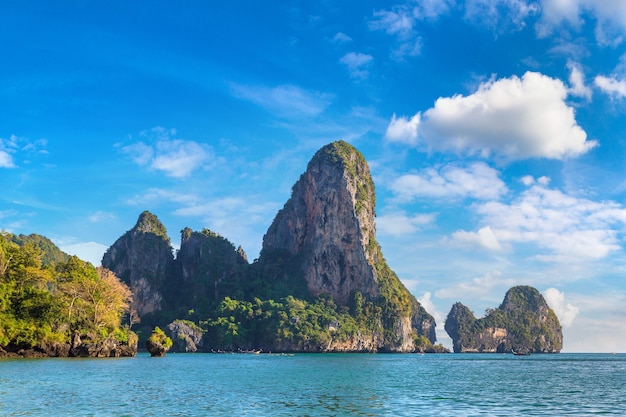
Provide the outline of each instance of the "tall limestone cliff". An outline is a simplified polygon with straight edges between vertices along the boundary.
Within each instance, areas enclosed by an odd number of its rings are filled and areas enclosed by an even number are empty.
[[[133,302],[131,306],[131,311],[140,317],[146,314],[160,310],[163,297],[162,290],[166,277],[170,273],[174,260],[169,238],[165,228],[155,215],[145,210],[139,217],[135,226],[116,241],[105,253],[102,260],[102,266],[111,270],[123,281],[128,285],[133,293]]]
[[[171,275],[167,287],[170,304],[186,310],[192,309],[200,313],[206,313],[210,307],[216,304],[226,296],[237,298],[242,298],[242,282],[248,271],[249,266],[245,253],[240,246],[237,250],[231,242],[219,235],[207,229],[195,233],[189,228],[185,228],[181,233],[181,246],[175,261],[176,273]]]
[[[454,304],[446,319],[445,326],[446,331],[452,339],[454,352],[490,352],[505,353],[513,350],[518,351],[540,353],[555,353],[561,351],[563,340],[562,329],[554,311],[548,306],[543,297],[536,289],[528,286],[518,286],[510,289],[507,293],[502,304],[497,309],[489,310],[484,318],[476,319],[469,308],[460,303]]]
[[[321,148],[309,163],[306,171],[293,187],[292,196],[277,215],[264,237],[262,249],[258,263],[265,277],[284,285],[285,291],[298,291],[297,296],[307,292],[314,297],[326,294],[332,297],[338,305],[349,306],[356,293],[381,308],[380,322],[381,333],[376,336],[379,350],[411,351],[416,336],[423,336],[435,342],[435,321],[408,291],[387,264],[375,238],[375,191],[369,168],[362,154],[346,142],[338,141]]]

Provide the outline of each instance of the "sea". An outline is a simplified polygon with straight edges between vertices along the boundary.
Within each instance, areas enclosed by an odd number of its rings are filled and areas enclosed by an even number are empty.
[[[626,415],[626,354],[577,354],[569,353],[523,356],[507,354],[229,354],[170,354],[158,359],[142,353],[132,358],[90,359],[0,359],[0,416],[351,416],[561,416]]]

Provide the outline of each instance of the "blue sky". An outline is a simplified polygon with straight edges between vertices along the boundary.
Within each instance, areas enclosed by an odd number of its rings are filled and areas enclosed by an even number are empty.
[[[177,247],[182,228],[210,229],[243,246],[251,260],[258,256],[264,234],[316,149],[341,138],[357,147],[369,162],[377,192],[377,235],[388,263],[437,320],[439,341],[451,345],[442,327],[452,303],[462,301],[480,317],[488,307],[497,307],[511,285],[532,285],[543,293],[564,326],[564,351],[626,351],[626,2],[595,0],[426,0],[401,2],[154,2],[43,2],[0,2],[0,228],[15,233],[46,235],[66,251],[98,264],[105,249],[134,225],[143,209],[157,214]]]

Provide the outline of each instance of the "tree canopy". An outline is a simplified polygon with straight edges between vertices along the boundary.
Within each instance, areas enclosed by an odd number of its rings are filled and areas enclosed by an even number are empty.
[[[128,330],[121,328],[121,318],[128,308],[132,293],[112,272],[103,268],[98,268],[74,256],[61,257],[62,260],[44,262],[45,255],[39,240],[31,240],[17,239],[8,232],[0,232],[0,348],[10,351],[21,349],[31,349],[49,343],[69,343],[73,333],[88,334],[93,338],[104,338],[110,335],[118,335],[122,338],[127,337]]]

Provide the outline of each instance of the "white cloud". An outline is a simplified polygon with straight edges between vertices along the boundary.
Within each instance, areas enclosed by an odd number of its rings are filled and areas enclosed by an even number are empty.
[[[437,216],[433,213],[418,214],[410,216],[405,212],[401,211],[392,212],[377,216],[376,221],[377,229],[379,233],[396,236],[401,235],[412,234],[420,230],[424,227],[431,225],[435,222]]]
[[[397,118],[395,113],[394,113],[386,131],[385,138],[390,141],[404,143],[411,145],[417,145],[418,133],[421,116],[419,113],[410,118],[404,117]]]
[[[103,222],[112,220],[116,218],[116,216],[114,213],[101,211],[97,211],[92,214],[88,218],[90,222],[95,223]]]
[[[341,63],[346,66],[352,78],[360,79],[364,79],[368,77],[369,73],[367,69],[373,60],[373,58],[371,55],[360,53],[354,52],[350,52],[339,59]]]
[[[446,14],[451,8],[454,4],[456,0],[423,0],[414,5],[413,14],[419,19],[435,19],[442,15]]]
[[[488,224],[501,244],[531,244],[538,254],[535,258],[545,261],[574,264],[578,262],[601,259],[621,249],[619,234],[626,233],[626,210],[621,205],[610,201],[596,202],[568,195],[556,190],[546,188],[546,181],[542,180],[533,185],[510,203],[492,201],[472,206],[482,218],[481,223]]]
[[[453,242],[471,248],[479,247],[493,251],[501,251],[502,247],[497,238],[489,226],[485,226],[476,232],[469,232],[461,230],[453,233],[452,238]]]
[[[95,266],[100,266],[103,255],[108,248],[107,246],[96,242],[83,242],[61,246],[60,249],[64,252],[76,256],[83,260],[91,263]]]
[[[419,297],[418,300],[422,306],[427,310],[425,311],[431,312],[435,310],[435,306],[431,300],[431,292],[425,292],[422,297]]]
[[[421,114],[417,113],[419,123],[412,124],[406,119],[393,119],[389,126],[395,134],[391,137],[397,142],[414,143],[415,139],[411,136],[417,130],[418,142],[438,151],[471,154],[479,154],[484,157],[495,155],[506,160],[517,160],[531,158],[541,158],[560,159],[585,153],[597,145],[596,141],[589,141],[585,132],[577,123],[574,116],[574,109],[566,104],[567,89],[561,81],[538,73],[526,72],[522,78],[514,77],[497,80],[493,79],[480,85],[476,92],[468,96],[459,95],[437,99],[434,107]],[[417,126],[420,130],[400,129],[395,126]]]
[[[212,158],[212,153],[209,146],[195,142],[175,139],[176,140],[162,141],[157,142],[155,156],[151,164],[152,168],[166,172],[170,176],[180,178],[188,176],[194,170],[200,167]]]
[[[541,0],[541,6],[542,12],[541,19],[537,26],[537,34],[542,37],[551,34],[555,29],[560,27],[564,24],[569,25],[576,29],[580,28],[585,22],[584,16],[591,16],[595,18],[596,25],[595,29],[596,39],[601,46],[610,45],[614,46],[622,42],[623,36],[626,32],[626,2],[605,0]]]
[[[592,90],[585,84],[584,75],[579,65],[572,62],[568,62],[567,66],[570,70],[570,74],[569,78],[570,86],[569,90],[568,90],[571,95],[581,97],[587,99],[588,101],[591,100],[592,94]]]
[[[420,55],[422,43],[421,38],[415,27],[416,21],[427,18],[434,19],[448,10],[447,1],[428,0],[412,6],[406,5],[397,6],[390,10],[382,10],[374,12],[374,17],[369,23],[370,30],[381,30],[396,38],[396,45],[391,54],[393,58],[400,61],[407,57]]]
[[[332,103],[333,95],[316,91],[309,91],[293,85],[280,85],[276,87],[254,86],[249,86],[233,84],[231,86],[234,96],[238,98],[250,101],[262,107],[268,111],[278,116],[290,118],[313,117],[319,115]]]
[[[522,177],[520,181],[525,185],[528,186],[532,185],[535,181],[534,177],[530,176],[531,175],[527,175],[523,177]]]
[[[340,32],[339,32],[333,37],[333,41],[339,43],[344,43],[351,42],[352,40],[352,38],[344,33]]]
[[[475,23],[495,29],[501,32],[507,30],[519,30],[525,26],[526,19],[538,13],[540,9],[539,5],[533,0],[529,1],[523,0],[467,0],[465,3],[465,15],[467,19]]]
[[[591,352],[613,352],[623,350],[626,343],[626,315],[623,307],[626,302],[626,296],[623,291],[615,291],[597,292],[592,290],[585,293],[568,293],[567,297],[570,301],[563,301],[564,306],[571,304],[574,309],[578,308],[579,312],[569,327],[564,327],[564,345],[568,352],[584,351]]]
[[[626,81],[622,80],[618,80],[614,77],[607,77],[599,75],[594,78],[594,83],[600,90],[609,95],[618,98],[626,97]]]
[[[139,142],[123,147],[122,151],[130,157],[136,164],[141,165],[145,165],[149,164],[153,157],[154,153],[153,147],[143,142]]]
[[[148,138],[152,143],[138,142],[121,148],[122,152],[129,156],[135,163],[141,166],[148,166],[152,169],[162,171],[170,177],[181,178],[188,176],[192,172],[214,160],[213,152],[211,147],[205,144],[173,138],[176,133],[176,130],[168,130],[158,127],[148,131],[142,132],[141,136]]]
[[[447,340],[447,334],[443,329],[447,313],[439,311],[432,300],[432,294],[430,291],[426,291],[421,297],[417,297],[418,302],[422,305],[425,310],[434,317],[436,323],[439,331],[443,331],[443,334],[437,334],[437,339],[441,344],[442,340],[441,339],[445,337]]]
[[[450,287],[437,290],[435,294],[437,298],[461,300],[482,299],[493,291],[494,288],[509,288],[515,284],[515,280],[508,278],[502,278],[502,273],[498,270],[493,270],[480,277],[475,278],[468,282],[461,282]]]
[[[415,19],[411,9],[404,7],[397,7],[396,10],[382,10],[374,12],[374,19],[369,23],[370,29],[377,30],[384,30],[387,34],[397,36],[401,38],[407,38],[413,36],[413,31]]]
[[[36,155],[44,155],[49,153],[45,148],[47,144],[46,140],[42,139],[31,141],[26,138],[18,137],[12,134],[8,139],[0,138],[0,168],[14,168],[16,167],[14,155],[19,153],[31,156]],[[27,159],[25,163],[29,162]]]
[[[127,204],[131,205],[144,206],[164,201],[187,205],[195,205],[198,201],[198,197],[192,194],[179,193],[179,192],[156,188],[150,188],[140,195],[136,195],[127,201]]]
[[[542,12],[540,21],[537,25],[538,36],[543,37],[551,34],[555,27],[565,23],[566,23],[578,28],[582,23],[582,19],[579,17],[582,0],[541,0],[541,6]]]
[[[550,307],[555,313],[559,319],[559,321],[563,327],[570,327],[580,310],[578,307],[566,302],[564,293],[555,288],[549,288],[543,292],[544,298]]]
[[[509,190],[498,176],[499,172],[482,162],[475,162],[465,167],[453,164],[444,165],[438,168],[428,168],[418,173],[403,175],[394,181],[391,188],[399,201],[410,201],[418,197],[441,198],[447,199],[470,198],[485,200],[498,199]]]
[[[177,209],[173,214],[183,217],[199,217],[206,226],[226,237],[236,245],[243,245],[248,255],[255,256],[260,249],[263,234],[269,226],[268,220],[272,218],[280,208],[280,204],[272,202],[265,202],[257,196],[248,195],[244,197],[230,197],[214,199],[210,201],[198,203]],[[262,201],[255,204],[254,201]]]
[[[2,150],[0,150],[0,168],[14,168],[15,166],[12,156],[7,152]]]

